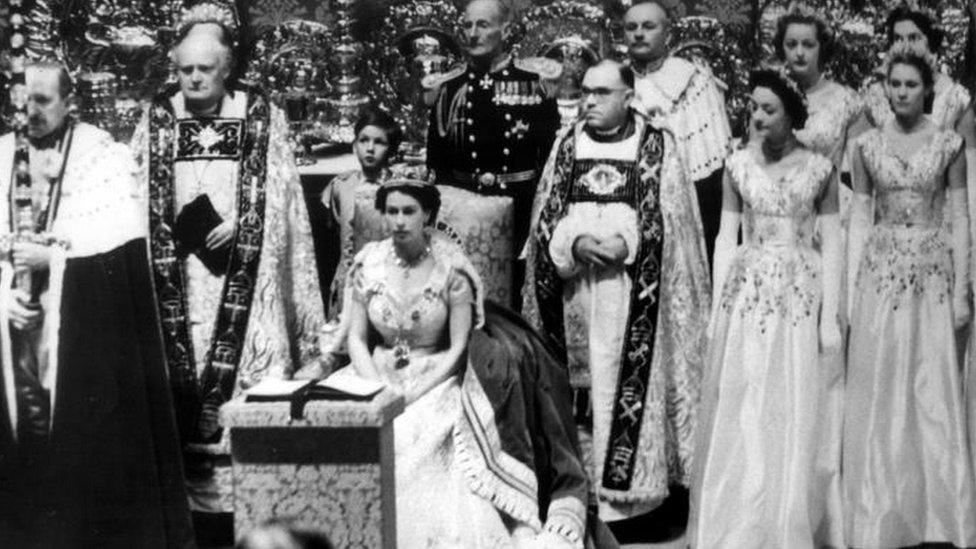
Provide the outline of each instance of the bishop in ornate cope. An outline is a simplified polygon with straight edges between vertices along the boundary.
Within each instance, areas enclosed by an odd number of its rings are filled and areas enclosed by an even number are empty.
[[[228,438],[218,424],[218,407],[266,376],[289,377],[295,370],[318,363],[317,330],[325,322],[309,225],[283,113],[258,89],[228,86],[236,26],[228,9],[205,3],[184,14],[173,53],[180,87],[165,90],[155,98],[134,137],[133,146],[148,193],[147,208],[156,301],[184,447],[188,490],[199,542],[232,545],[232,497]]]

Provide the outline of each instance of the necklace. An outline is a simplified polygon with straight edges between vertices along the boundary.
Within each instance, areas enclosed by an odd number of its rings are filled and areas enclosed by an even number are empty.
[[[431,251],[430,246],[426,245],[422,251],[412,258],[409,259],[403,258],[396,254],[395,249],[391,251],[393,262],[403,270],[403,279],[409,278],[410,271],[421,263],[430,255]]]

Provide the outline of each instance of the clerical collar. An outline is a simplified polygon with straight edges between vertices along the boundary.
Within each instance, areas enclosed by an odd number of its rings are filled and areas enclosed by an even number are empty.
[[[598,130],[584,125],[584,130],[590,139],[596,142],[605,143],[617,142],[622,141],[632,136],[635,131],[635,123],[633,117],[628,117],[627,121],[623,124],[611,130]]]
[[[40,137],[35,138],[29,137],[29,141],[32,147],[37,150],[41,150],[60,147],[64,137],[71,123],[66,119],[59,127],[48,134]]]
[[[186,102],[184,97],[184,107],[188,116],[195,118],[219,118],[222,112],[227,95],[226,93],[218,101],[214,109],[210,110],[206,113],[199,113],[192,111],[189,107],[189,103]]]

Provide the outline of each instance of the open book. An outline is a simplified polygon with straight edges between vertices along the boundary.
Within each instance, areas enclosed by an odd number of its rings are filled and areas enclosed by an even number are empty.
[[[309,398],[314,399],[343,400],[370,400],[386,386],[381,381],[365,379],[354,372],[350,366],[338,370],[323,380],[311,387]]]
[[[245,391],[246,401],[251,402],[292,401],[296,399],[311,400],[370,400],[385,387],[384,383],[374,380],[369,380],[361,377],[350,368],[346,367],[335,372],[323,380],[317,382],[313,380],[293,380],[266,378],[254,386]]]

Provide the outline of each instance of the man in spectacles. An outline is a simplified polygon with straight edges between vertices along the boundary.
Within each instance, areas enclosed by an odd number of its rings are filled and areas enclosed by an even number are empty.
[[[671,55],[668,46],[672,20],[663,0],[646,0],[634,3],[626,12],[623,19],[624,39],[628,49],[629,63],[637,74],[635,108],[646,114],[658,112],[664,115],[687,164],[688,180],[695,182],[709,261],[718,231],[721,207],[721,170],[730,149],[731,134],[723,96],[717,81],[708,68]]]
[[[536,324],[548,342],[567,356],[582,440],[592,439],[592,479],[602,521],[617,521],[649,512],[667,496],[669,482],[685,477],[701,365],[710,281],[693,191],[675,138],[629,108],[634,98],[634,71],[628,66],[607,59],[589,69],[582,80],[583,118],[557,138],[554,155],[544,169],[527,247],[527,283],[523,291],[525,315]]]

